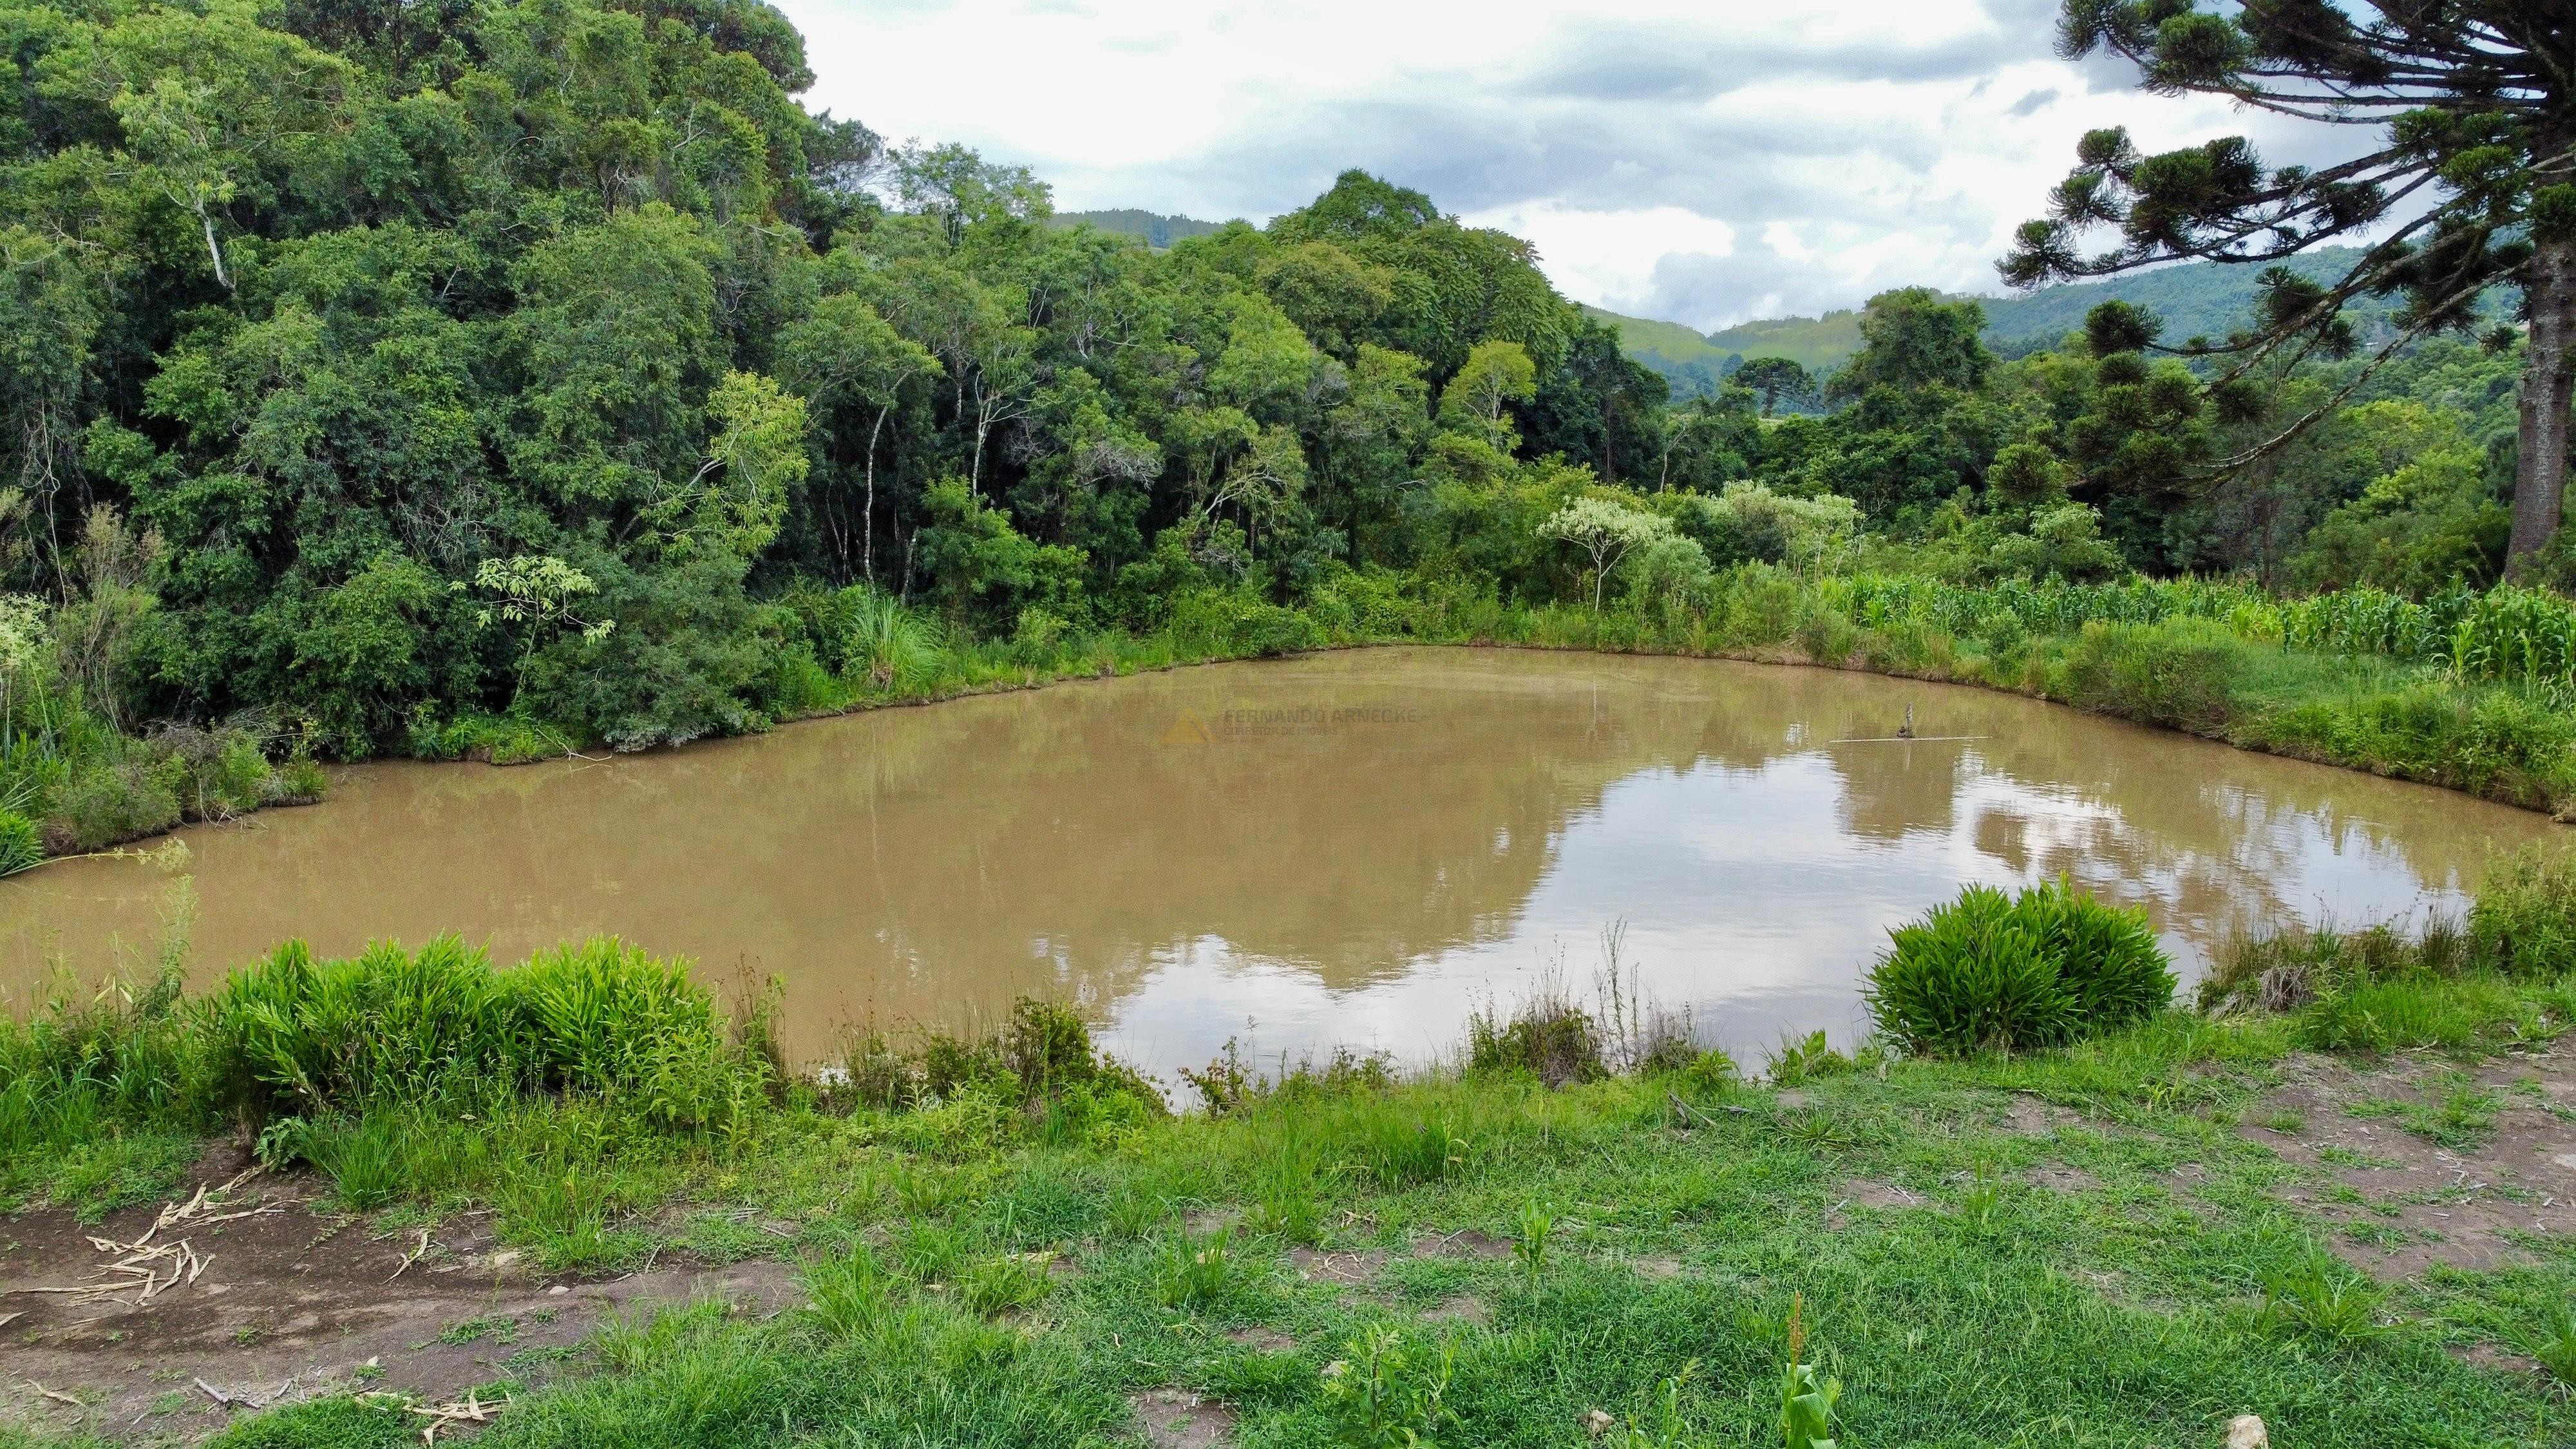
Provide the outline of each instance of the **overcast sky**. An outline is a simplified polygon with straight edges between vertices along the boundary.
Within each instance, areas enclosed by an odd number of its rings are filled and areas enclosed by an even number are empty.
[[[1578,300],[1709,330],[1756,317],[1816,313],[1904,283],[1989,292],[2012,226],[2038,212],[2085,128],[2125,123],[2151,150],[2229,132],[2254,134],[2272,162],[2319,159],[2337,145],[2205,99],[2159,99],[2136,92],[2124,65],[2060,62],[2050,49],[2056,0],[1826,0],[1754,7],[1731,0],[1606,0],[1582,10],[1503,0],[1294,0],[1257,4],[1143,0],[1030,0],[966,5],[923,0],[781,0],[806,35],[818,83],[808,99],[897,139],[953,140],[1031,167],[1054,186],[1059,210],[1130,206],[1211,219],[1268,217],[1306,202],[1352,165],[1429,193],[1441,209],[1533,239],[1556,285]]]

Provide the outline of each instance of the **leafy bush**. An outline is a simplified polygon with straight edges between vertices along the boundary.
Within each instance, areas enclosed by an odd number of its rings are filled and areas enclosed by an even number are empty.
[[[183,808],[176,792],[141,762],[124,762],[79,773],[54,793],[44,831],[50,854],[65,854],[97,850],[168,830],[180,822]]]
[[[1870,971],[1865,998],[1880,1029],[1912,1051],[1942,1055],[2063,1045],[2148,1016],[2171,1000],[2174,972],[2139,911],[2112,909],[2060,883],[2040,886],[2011,898],[1988,886],[1967,886],[1956,901],[1935,908],[1923,919],[1891,931],[1892,947]]]
[[[1455,1344],[1444,1340],[1435,1347],[1394,1325],[1375,1325],[1347,1341],[1341,1354],[1323,1369],[1323,1398],[1335,1425],[1335,1442],[1359,1449],[1432,1449],[1442,1428],[1457,1423],[1457,1414],[1446,1405],[1456,1360]]]
[[[2087,624],[2054,673],[2051,691],[2078,707],[2156,725],[2205,734],[2218,733],[2236,714],[2232,687],[2242,672],[2245,644],[2225,628],[2205,621],[2181,620],[2154,626]]]
[[[0,809],[0,876],[15,874],[31,868],[42,861],[44,854],[40,833],[35,823],[16,811]]]

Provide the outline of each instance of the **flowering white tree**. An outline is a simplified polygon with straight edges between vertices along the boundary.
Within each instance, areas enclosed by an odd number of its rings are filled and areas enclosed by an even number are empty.
[[[1538,537],[1570,543],[1587,554],[1594,577],[1594,611],[1599,614],[1605,578],[1631,550],[1673,533],[1672,524],[1661,516],[1594,496],[1584,496],[1571,500],[1537,527]]]

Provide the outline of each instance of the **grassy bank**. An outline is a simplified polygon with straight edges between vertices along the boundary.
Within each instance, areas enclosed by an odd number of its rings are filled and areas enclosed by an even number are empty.
[[[2196,1011],[2168,1010],[2058,1050],[1917,1058],[1786,1043],[1751,1071],[1690,1045],[1653,1014],[1549,999],[1475,1020],[1453,1064],[1409,1074],[1347,1056],[1262,1079],[1226,1056],[1174,1086],[1203,1110],[1173,1115],[1155,1088],[1095,1051],[1078,1017],[1032,1002],[986,1036],[853,1041],[836,1070],[790,1074],[768,1053],[757,1010],[735,1021],[669,964],[602,942],[499,970],[450,942],[326,963],[290,947],[196,1001],[163,991],[63,1004],[0,1039],[0,1159],[12,1197],[96,1211],[171,1194],[208,1136],[234,1135],[384,1233],[440,1232],[477,1210],[548,1272],[612,1272],[665,1257],[793,1259],[805,1307],[764,1322],[710,1304],[604,1330],[483,1434],[488,1445],[1096,1444],[1128,1440],[1149,1390],[1204,1396],[1245,1444],[1780,1444],[1784,1381],[1840,1383],[1833,1428],[1849,1444],[2216,1443],[2230,1415],[2257,1412],[2292,1445],[2561,1443],[2576,1427],[2559,1374],[2576,1374],[2576,1254],[2540,1239],[2520,1265],[2374,1281],[2345,1260],[2405,1227],[2330,1217],[2333,1182],[2266,1142],[2302,1128],[2269,1102],[2308,1051],[2445,1052],[2443,1073],[2507,1070],[2576,1022],[2568,933],[2576,871],[2536,855],[2503,872],[2460,929],[2246,942]],[[406,1444],[421,1428],[398,1399],[334,1396],[238,1424],[227,1447]],[[2363,1103],[2427,1142],[2473,1151],[2517,1088],[2459,1086],[2427,1099]]]
[[[1296,610],[1223,592],[1190,596],[1154,634],[1079,631],[999,641],[952,641],[900,609],[858,627],[817,623],[817,648],[846,667],[817,675],[795,715],[822,714],[1049,682],[1339,647],[1394,643],[1500,645],[1803,663],[1995,688],[2258,750],[2451,788],[2503,803],[2557,813],[2576,803],[2576,657],[2534,639],[2576,640],[2576,613],[2554,595],[2506,589],[2419,606],[2378,594],[2339,594],[2286,603],[2245,587],[2191,583],[1958,587],[1900,575],[1809,578],[1757,563],[1715,575],[1684,598],[1636,599],[1601,612],[1570,604],[1526,605],[1391,574],[1344,574]],[[417,733],[415,750],[434,757],[537,758],[589,743],[558,728],[482,716]]]

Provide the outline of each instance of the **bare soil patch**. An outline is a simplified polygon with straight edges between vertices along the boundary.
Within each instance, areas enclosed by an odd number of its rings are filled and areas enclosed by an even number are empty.
[[[2093,1190],[2099,1186],[2098,1179],[2085,1170],[2060,1164],[2045,1164],[2031,1169],[2023,1175],[2025,1181],[2032,1185],[2049,1191],[2061,1193],[2077,1193]]]
[[[1297,1342],[1292,1336],[1264,1326],[1255,1325],[1230,1329],[1224,1335],[1230,1342],[1265,1353],[1284,1353],[1294,1351]]]
[[[1483,1328],[1490,1323],[1491,1311],[1483,1302],[1472,1295],[1461,1294],[1444,1299],[1422,1315],[1424,1321],[1436,1323],[1461,1323]]]
[[[1387,1254],[1380,1250],[1334,1251],[1300,1247],[1291,1249],[1287,1255],[1290,1263],[1305,1280],[1345,1285],[1362,1285],[1373,1280],[1386,1262]]]
[[[1420,1256],[1467,1258],[1494,1261],[1511,1259],[1514,1252],[1513,1244],[1475,1229],[1464,1229],[1452,1233],[1432,1235],[1416,1240],[1415,1251]]]
[[[1847,1205],[1870,1209],[1891,1209],[1920,1208],[1928,1205],[1925,1198],[1897,1185],[1856,1178],[1845,1181],[1837,1192],[1838,1207]]]
[[[2290,1063],[2285,1081],[2248,1114],[2239,1132],[2307,1171],[2281,1194],[2336,1225],[2333,1250],[2357,1267],[2391,1281],[2414,1276],[2436,1265],[2476,1271],[2532,1263],[2555,1242],[2576,1243],[2576,1043],[2565,1043],[2468,1067],[2435,1057],[2403,1054],[2365,1063],[2305,1056]]]
[[[1161,1449],[1211,1449],[1230,1440],[1236,1416],[1231,1407],[1180,1388],[1168,1387],[1138,1393],[1129,1400],[1150,1441]]]
[[[2081,1113],[2055,1105],[2027,1092],[2015,1092],[2007,1108],[2006,1123],[2013,1132],[2024,1137],[2043,1137],[2052,1135],[2058,1128],[2082,1121]]]
[[[596,1281],[535,1273],[524,1255],[494,1243],[486,1216],[457,1217],[431,1230],[390,1231],[315,1206],[309,1180],[252,1176],[190,1218],[164,1226],[165,1207],[128,1208],[91,1225],[53,1208],[0,1221],[0,1310],[8,1373],[0,1389],[0,1416],[59,1433],[81,1430],[118,1440],[207,1437],[239,1413],[330,1393],[381,1389],[442,1403],[499,1380],[541,1383],[607,1315],[715,1297],[745,1312],[774,1312],[799,1298],[792,1269],[760,1259],[715,1269],[686,1263]],[[185,1243],[195,1258],[163,1257],[156,1292],[131,1272],[104,1272],[137,1244]],[[231,1148],[209,1152],[174,1207],[234,1178],[245,1165]]]

